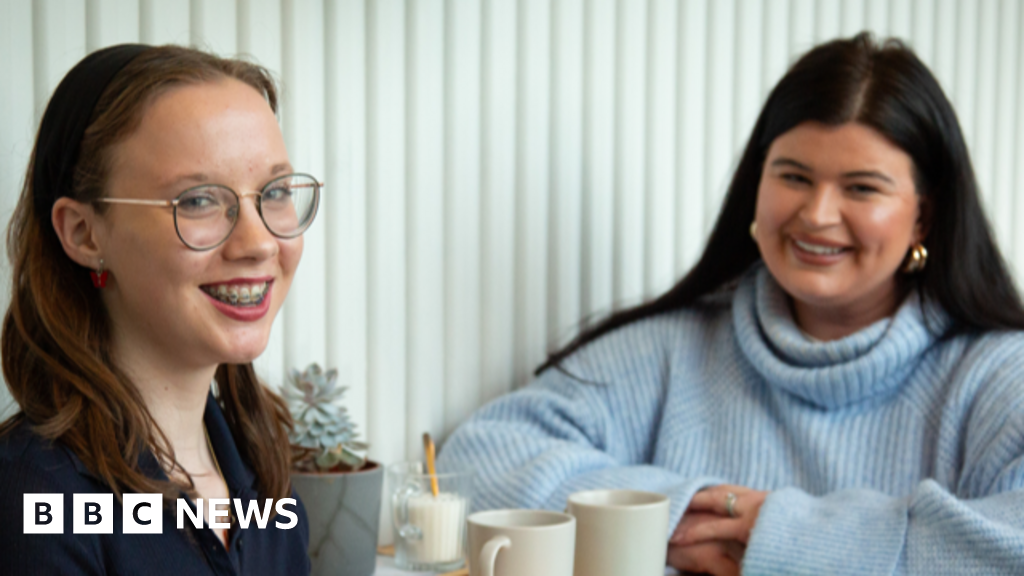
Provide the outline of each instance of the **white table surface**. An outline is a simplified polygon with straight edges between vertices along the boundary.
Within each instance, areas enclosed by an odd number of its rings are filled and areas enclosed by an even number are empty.
[[[423,572],[412,572],[401,570],[395,567],[393,557],[378,556],[377,561],[377,568],[373,576],[435,576],[435,573]],[[667,568],[665,572],[666,576],[674,576],[679,574],[673,569]]]
[[[425,572],[412,572],[401,570],[395,567],[394,561],[394,557],[377,556],[377,568],[373,576],[434,576],[435,573]]]

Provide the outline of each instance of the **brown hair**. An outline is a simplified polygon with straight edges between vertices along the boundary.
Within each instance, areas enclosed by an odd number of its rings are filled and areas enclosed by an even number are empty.
[[[0,346],[4,378],[21,411],[0,426],[0,436],[9,432],[26,418],[42,437],[66,444],[92,472],[104,480],[120,500],[122,492],[163,493],[170,503],[182,488],[191,491],[193,487],[153,479],[140,470],[140,458],[149,451],[160,462],[181,470],[163,432],[157,426],[129,378],[112,361],[109,318],[84,268],[71,260],[64,251],[47,213],[38,213],[33,200],[33,167],[38,160],[38,140],[30,160],[22,193],[8,229],[8,254],[13,266],[11,301],[4,318]],[[274,81],[263,67],[239,60],[225,59],[181,46],[152,47],[136,57],[115,76],[100,97],[84,135],[74,173],[74,186],[63,195],[85,203],[102,196],[111,163],[111,149],[136,130],[149,103],[172,87],[235,78],[260,92],[276,114],[277,99]],[[255,472],[262,497],[281,498],[290,496],[291,450],[288,435],[292,421],[283,400],[259,382],[251,364],[218,366],[215,377],[226,419],[243,457]]]

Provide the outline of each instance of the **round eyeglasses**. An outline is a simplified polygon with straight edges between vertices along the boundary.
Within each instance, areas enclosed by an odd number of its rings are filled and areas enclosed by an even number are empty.
[[[267,230],[276,237],[287,239],[301,235],[311,224],[318,210],[320,191],[324,184],[307,174],[297,173],[274,178],[257,193],[240,195],[228,187],[215,184],[205,184],[187,189],[173,200],[161,200],[114,198],[98,198],[96,202],[107,203],[173,207],[175,227],[180,240],[189,248],[199,251],[214,249],[228,239],[238,221],[241,198],[255,195],[257,209]]]

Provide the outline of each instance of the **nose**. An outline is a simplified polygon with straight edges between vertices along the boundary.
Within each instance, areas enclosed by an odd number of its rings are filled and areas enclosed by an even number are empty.
[[[260,261],[274,257],[279,250],[278,239],[269,232],[262,219],[257,208],[259,194],[245,194],[240,199],[238,219],[234,228],[223,247],[224,256],[228,259],[250,259]]]
[[[809,228],[823,228],[841,223],[841,193],[834,184],[822,183],[815,187],[811,194],[805,198],[805,202],[799,213],[801,219]]]

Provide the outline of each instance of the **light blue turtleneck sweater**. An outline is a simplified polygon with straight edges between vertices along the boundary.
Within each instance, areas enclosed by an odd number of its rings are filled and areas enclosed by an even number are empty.
[[[486,405],[448,439],[440,456],[443,465],[470,464],[478,470],[475,509],[511,507],[564,509],[569,493],[593,488],[630,488],[666,493],[672,500],[671,527],[676,525],[696,490],[726,482],[771,491],[762,508],[743,560],[743,574],[1024,574],[1024,333],[1006,333],[938,339],[949,319],[937,308],[922,309],[919,297],[912,294],[895,314],[839,341],[813,342],[794,324],[785,294],[760,265],[745,276],[734,291],[704,309],[679,311],[636,322],[590,343],[562,363],[565,371],[547,370],[529,386]]]

